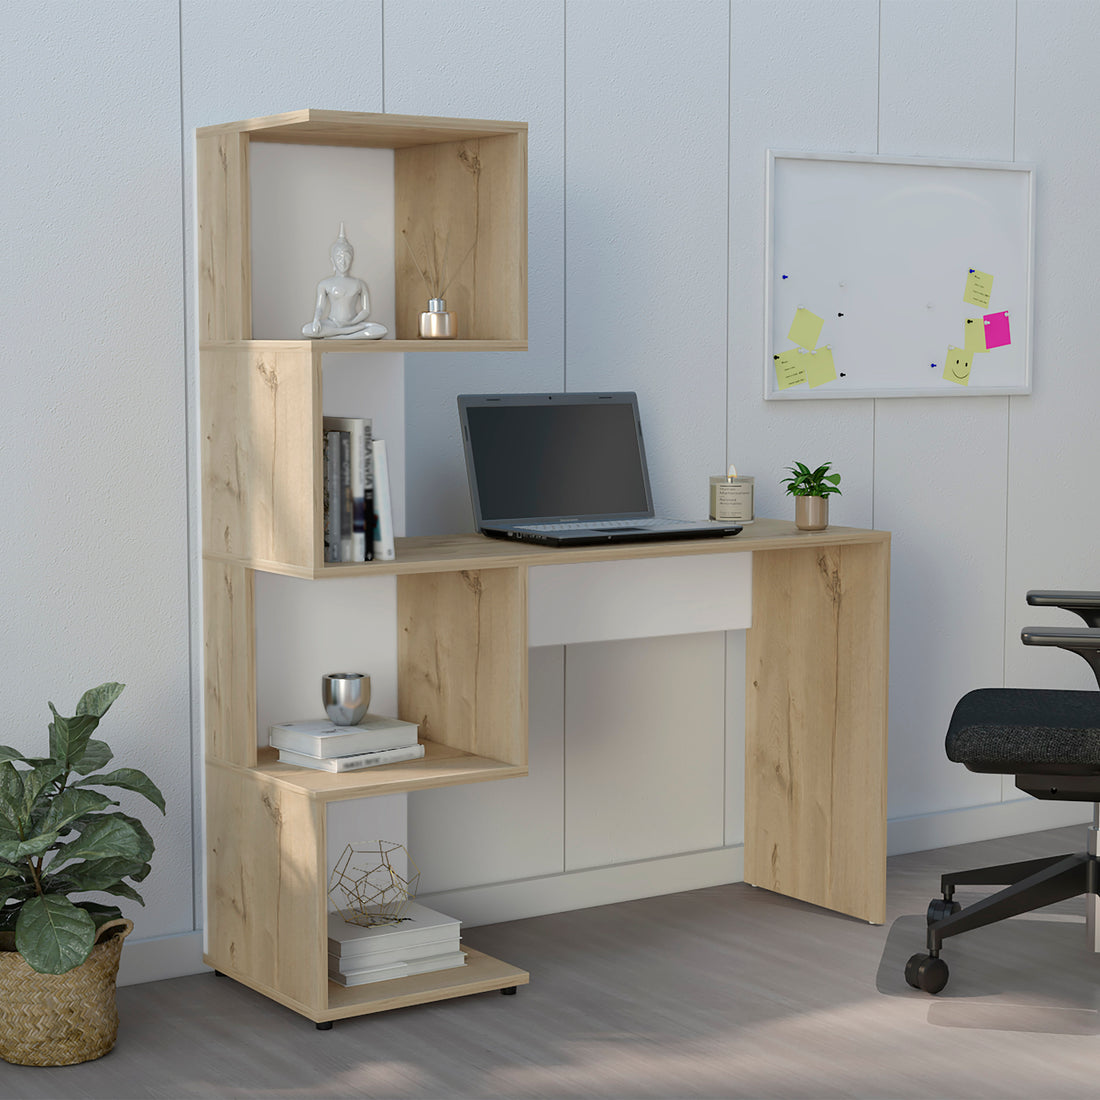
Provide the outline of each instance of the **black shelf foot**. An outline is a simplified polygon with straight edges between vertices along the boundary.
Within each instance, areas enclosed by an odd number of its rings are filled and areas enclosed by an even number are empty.
[[[324,1022],[317,1022],[315,1025],[317,1031],[324,1031],[331,1030],[333,1027],[333,1023],[329,1020]]]
[[[500,991],[502,995],[515,995],[518,991],[518,987],[512,986],[513,987],[502,988]]]

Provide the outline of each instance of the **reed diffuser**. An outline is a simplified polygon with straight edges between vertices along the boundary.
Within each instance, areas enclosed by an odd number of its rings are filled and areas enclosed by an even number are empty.
[[[428,310],[419,314],[418,336],[425,339],[455,339],[457,335],[457,323],[455,312],[447,310],[445,295],[454,278],[472,253],[476,244],[476,238],[448,278],[447,265],[449,238],[445,240],[440,254],[438,233],[432,233],[431,248],[424,246],[425,264],[421,265],[410,242],[407,230],[402,229],[402,233],[412,261],[423,281],[428,295]]]

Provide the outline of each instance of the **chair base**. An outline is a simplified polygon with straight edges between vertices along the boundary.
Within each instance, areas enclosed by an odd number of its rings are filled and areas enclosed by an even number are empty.
[[[1089,911],[1095,912],[1096,899],[1100,897],[1100,857],[1089,851],[943,874],[941,881],[942,899],[933,899],[928,912],[927,955],[912,955],[906,966],[906,980],[913,986],[931,993],[939,992],[947,983],[948,970],[939,956],[944,939],[1081,895],[1089,895]],[[965,885],[1005,885],[1004,889],[961,909],[953,898],[955,887]]]

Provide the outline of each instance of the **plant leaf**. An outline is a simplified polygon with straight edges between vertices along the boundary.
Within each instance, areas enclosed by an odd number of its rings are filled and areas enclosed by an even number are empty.
[[[66,898],[55,895],[46,895],[33,898],[24,903],[16,922],[16,946],[31,967],[40,973],[59,974],[67,972],[85,961],[94,945],[96,928],[95,921],[87,911],[77,907]]]
[[[23,773],[22,778],[24,787],[23,818],[27,823],[33,820],[34,812],[45,791],[59,778],[65,773],[64,767],[51,762]]]
[[[92,917],[95,922],[97,930],[109,921],[120,919],[122,915],[121,910],[116,906],[90,901],[79,901],[74,903],[77,908],[84,909]]]
[[[48,892],[56,894],[107,890],[128,877],[140,882],[150,871],[150,863],[120,857],[111,859],[88,860],[68,867],[59,874],[46,876]]]
[[[76,716],[91,715],[101,719],[126,686],[116,682],[107,682],[85,692],[77,704]]]
[[[145,797],[164,813],[165,805],[163,796],[159,789],[144,773],[137,769],[123,768],[106,774],[90,776],[77,781],[72,785],[86,787],[92,785],[117,787],[134,791]]]
[[[2,880],[0,884],[0,906],[12,901],[22,901],[32,896],[37,892],[33,882]]]
[[[73,765],[73,770],[82,775],[86,775],[101,770],[113,757],[113,752],[103,740],[90,739],[80,760]]]
[[[51,802],[48,809],[39,826],[40,830],[57,832],[81,818],[118,804],[103,793],[73,786],[66,789]]]
[[[23,755],[16,750],[6,746],[0,746],[0,761],[6,761],[17,760],[22,761],[26,759]]]
[[[59,848],[50,865],[51,870],[65,863],[78,858],[88,860],[122,858],[142,862],[147,861],[148,855],[145,850],[151,841],[143,828],[139,830],[130,819],[121,814],[106,814],[95,819],[78,838],[68,845]],[[91,794],[95,792],[81,792]]]
[[[24,784],[21,774],[9,760],[0,764],[0,840],[17,840],[23,838],[25,821],[22,815],[24,800]]]
[[[19,840],[0,840],[0,859],[9,863],[16,863],[30,856],[40,855],[47,851],[58,839],[58,832],[39,834],[25,841]]]
[[[79,715],[69,718],[60,715],[52,703],[48,704],[54,716],[54,720],[49,726],[51,756],[57,762],[65,765],[70,768],[79,762],[99,721],[98,717],[90,714]]]

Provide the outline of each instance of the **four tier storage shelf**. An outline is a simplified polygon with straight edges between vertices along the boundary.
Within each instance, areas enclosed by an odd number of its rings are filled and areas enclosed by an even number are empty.
[[[527,973],[469,948],[465,967],[345,989],[327,978],[326,806],[333,801],[526,775],[527,759],[525,578],[517,564],[471,558],[468,540],[400,539],[397,562],[328,565],[323,561],[322,426],[322,356],[350,353],[516,349],[527,348],[527,126],[523,123],[306,110],[199,129],[196,137],[201,409],[208,964],[324,1026],[338,1018],[525,984]],[[249,150],[253,142],[393,149],[395,234],[424,219],[456,237],[476,237],[477,246],[446,295],[462,318],[464,340],[417,340],[417,314],[426,306],[423,284],[399,239],[395,248],[396,338],[375,341],[261,340],[252,339]],[[427,754],[419,761],[338,775],[279,763],[275,751],[258,746],[254,588],[256,570],[320,580],[332,576],[397,574],[399,716],[419,722]]]

